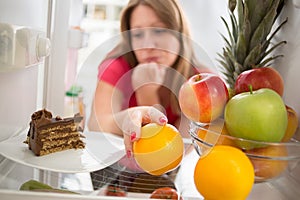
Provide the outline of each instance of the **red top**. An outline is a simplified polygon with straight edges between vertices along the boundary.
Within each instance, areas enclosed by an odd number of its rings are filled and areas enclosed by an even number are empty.
[[[137,106],[137,104],[136,97],[131,84],[131,76],[132,72],[130,66],[126,60],[122,57],[118,57],[120,58],[106,60],[99,65],[98,70],[98,80],[101,80],[106,82],[117,88],[123,93],[123,97],[124,97],[122,105],[122,109],[125,109],[131,107]],[[166,114],[168,118],[168,123],[173,124],[174,124],[177,119],[178,119],[178,115],[175,115],[172,111],[170,106],[164,109],[166,109]]]

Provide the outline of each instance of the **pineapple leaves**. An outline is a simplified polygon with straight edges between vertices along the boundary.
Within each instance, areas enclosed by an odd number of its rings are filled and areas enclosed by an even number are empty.
[[[231,25],[222,17],[221,18],[226,28],[229,37],[226,37],[222,34],[220,34],[225,42],[225,46],[222,53],[218,55],[220,59],[216,60],[220,63],[223,75],[224,75],[228,85],[233,89],[237,76],[244,71],[254,68],[267,66],[272,61],[277,58],[284,56],[282,55],[272,55],[271,53],[280,46],[286,44],[286,41],[280,41],[270,46],[272,40],[277,33],[288,20],[283,21],[272,33],[272,28],[280,13],[284,9],[285,0],[228,0],[229,18]]]
[[[266,14],[270,9],[271,5],[274,4],[273,0],[245,0],[245,3],[249,10],[249,19],[251,23],[252,31],[250,34],[252,35],[255,30],[256,30],[263,19],[266,15]]]
[[[244,17],[244,4],[242,0],[238,0],[237,4],[238,8],[237,7],[238,11],[237,9],[238,19],[238,25],[239,27],[243,27]]]
[[[230,47],[231,45],[229,41],[227,39],[223,34],[220,34],[224,41],[225,41],[226,45],[226,47]]]
[[[237,1],[236,3],[236,0],[229,0],[228,2],[228,6],[229,10],[233,13],[235,9]]]
[[[279,0],[274,0],[274,2],[272,5],[271,9],[267,13],[253,34],[253,35],[250,41],[250,49],[254,48],[258,43],[262,43],[266,38],[270,32],[274,22],[274,20],[276,16],[277,7],[279,2]]]
[[[263,49],[266,51],[271,41],[271,40],[276,34],[280,29],[287,21],[287,19],[281,23],[269,37],[263,44]],[[271,48],[274,49],[276,48]]]
[[[283,55],[280,55],[271,57],[271,59],[268,58],[266,59],[262,62],[261,61],[262,59],[267,57],[267,55],[269,55],[273,50],[279,46],[284,45],[282,44],[286,44],[286,41],[282,41],[278,43],[271,48],[267,51],[265,51],[263,55],[261,57],[260,64],[258,65],[263,65],[261,66],[265,65],[271,61],[274,60],[279,57],[283,57]]]
[[[266,59],[258,65],[254,66],[257,68],[269,66],[267,64],[271,61],[276,59],[280,57],[283,57],[283,55],[275,55],[277,56],[270,57]]]
[[[232,35],[234,39],[234,41],[237,41],[238,33],[238,25],[234,14],[230,14],[230,16],[232,27]]]
[[[243,66],[245,67],[245,71],[246,70],[250,69],[258,64],[258,63],[262,58],[261,59],[262,46],[263,45],[259,44],[251,50],[248,55],[245,59],[245,60],[243,64]]]
[[[227,42],[227,43],[232,44],[236,43],[235,42],[234,38],[230,31],[230,29],[227,22],[226,21],[222,16],[221,18],[225,25],[229,36],[230,42],[231,43]]]
[[[245,58],[247,49],[245,39],[243,33],[240,33],[238,37],[236,48],[236,52],[235,52],[237,59],[238,62],[241,63],[242,63]]]

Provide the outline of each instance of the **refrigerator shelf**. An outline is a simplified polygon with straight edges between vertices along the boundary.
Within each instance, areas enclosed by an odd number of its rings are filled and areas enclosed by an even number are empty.
[[[121,138],[108,133],[84,132],[86,146],[85,149],[72,149],[41,156],[36,156],[28,149],[28,145],[23,142],[26,140],[26,135],[28,128],[20,135],[0,142],[0,154],[9,159],[20,164],[38,169],[54,172],[69,173],[79,173],[90,172],[102,169],[118,161],[125,155],[123,141]]]

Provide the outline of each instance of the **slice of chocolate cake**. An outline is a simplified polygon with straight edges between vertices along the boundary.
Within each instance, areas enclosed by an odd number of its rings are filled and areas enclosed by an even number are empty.
[[[27,136],[26,144],[27,142],[29,149],[33,151],[35,155],[40,156],[69,149],[81,149],[85,147],[85,143],[81,140],[82,134],[78,131],[83,131],[78,125],[82,120],[83,118],[77,114],[73,117],[67,118],[62,119],[61,117],[57,117],[53,118],[52,113],[44,109],[33,113],[31,117],[30,127]]]

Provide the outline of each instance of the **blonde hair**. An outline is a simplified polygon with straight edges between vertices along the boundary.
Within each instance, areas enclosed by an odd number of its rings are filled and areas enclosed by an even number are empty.
[[[167,81],[166,85],[169,85],[170,89],[172,93],[170,97],[170,102],[173,112],[179,114],[180,112],[176,95],[178,94],[180,87],[185,80],[195,73],[195,70],[193,70],[193,66],[196,66],[196,61],[190,37],[190,33],[189,29],[188,24],[181,8],[179,5],[177,0],[130,0],[127,6],[122,10],[121,16],[120,29],[123,37],[120,43],[113,51],[108,57],[116,57],[123,56],[127,61],[131,67],[135,67],[138,63],[134,53],[131,47],[131,42],[129,30],[130,30],[130,20],[132,11],[139,5],[144,5],[148,6],[154,10],[157,15],[162,21],[166,26],[169,29],[180,33],[178,38],[180,45],[180,50],[179,55],[172,67],[174,69],[178,72],[175,76],[173,72],[171,80]]]

